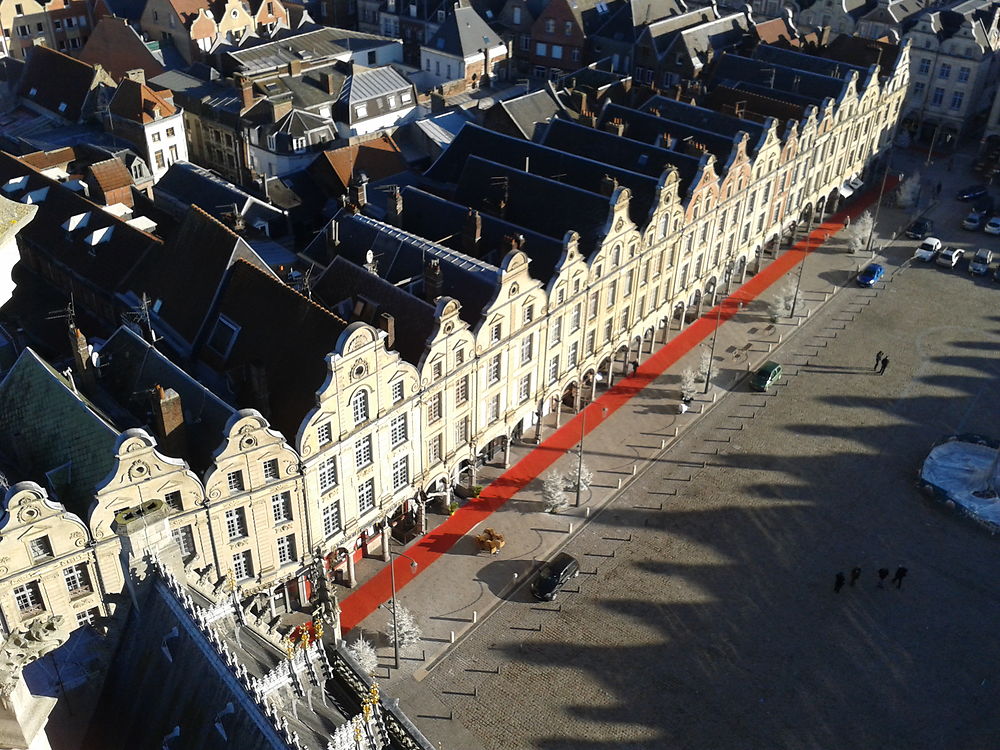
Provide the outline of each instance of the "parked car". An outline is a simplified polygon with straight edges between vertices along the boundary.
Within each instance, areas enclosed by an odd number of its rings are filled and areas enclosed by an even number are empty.
[[[973,211],[966,216],[962,223],[962,228],[966,230],[976,231],[982,228],[986,217],[982,214]]]
[[[994,207],[994,202],[992,197],[988,195],[985,195],[977,199],[976,199],[972,209],[972,212],[984,218],[992,212]]]
[[[930,219],[918,219],[909,226],[905,232],[906,236],[912,239],[924,240],[934,231],[934,222]]]
[[[965,254],[961,248],[947,247],[939,254],[936,260],[938,265],[950,268],[954,268]]]
[[[780,364],[772,361],[767,361],[756,371],[749,381],[749,385],[752,390],[763,392],[767,391],[769,387],[779,380],[782,374],[782,369]]]
[[[555,599],[559,591],[568,580],[579,575],[580,568],[577,559],[566,553],[559,553],[553,559],[542,566],[535,578],[531,586],[532,593],[538,600],[551,601]]]
[[[919,245],[915,253],[915,258],[925,262],[930,262],[934,260],[941,249],[942,245],[941,240],[935,237],[928,237]]]
[[[999,264],[995,270],[994,269],[993,277],[995,281],[1000,282],[1000,266]]]
[[[881,265],[873,263],[864,268],[859,274],[857,278],[857,283],[863,287],[873,287],[884,275],[884,269]]]
[[[1000,235],[1000,217],[995,216],[988,221],[985,227],[985,232],[992,235]]]
[[[974,275],[987,275],[993,259],[993,252],[985,248],[979,248],[970,260],[969,265],[969,272]]]
[[[958,191],[956,196],[959,201],[972,201],[987,194],[987,187],[984,185],[974,185]]]

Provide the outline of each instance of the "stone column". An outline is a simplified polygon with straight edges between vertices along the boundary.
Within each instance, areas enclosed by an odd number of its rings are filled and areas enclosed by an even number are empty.
[[[384,562],[390,562],[391,558],[390,551],[390,543],[391,533],[388,518],[383,523],[381,531],[381,560]]]
[[[541,433],[545,399],[543,398],[538,401],[538,407],[536,415],[537,419],[535,427],[535,442],[538,443],[541,441]]]
[[[503,461],[503,469],[509,468],[511,439],[509,437],[505,438]]]
[[[426,502],[421,502],[418,498],[416,509],[416,527],[417,533],[421,535],[425,534],[427,530],[426,517]]]
[[[593,402],[596,398],[597,376],[597,372],[595,369],[594,375],[592,379],[591,386],[591,394],[590,401]]]
[[[612,387],[614,383],[613,367],[614,363],[614,355],[609,360],[607,375],[608,388]]]
[[[561,420],[562,394],[561,392],[557,399],[556,419],[555,423],[555,427],[557,430],[560,426]]]
[[[352,550],[348,555],[346,561],[345,580],[344,585],[350,588],[352,588],[357,584],[354,555]]]

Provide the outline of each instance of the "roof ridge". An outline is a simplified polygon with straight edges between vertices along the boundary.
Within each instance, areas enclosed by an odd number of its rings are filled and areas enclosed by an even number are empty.
[[[195,203],[190,203],[189,208],[201,214],[203,218],[207,219],[217,224],[225,231],[235,239],[243,239],[240,235],[210,214]]]
[[[236,264],[242,263],[271,281],[275,281],[287,290],[293,293],[324,314],[341,324],[346,328],[349,325],[347,321],[320,305],[316,302],[290,286],[263,271],[255,265],[243,258],[237,258]]]

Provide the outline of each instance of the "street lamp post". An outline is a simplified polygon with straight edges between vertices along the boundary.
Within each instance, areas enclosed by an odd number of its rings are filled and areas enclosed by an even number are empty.
[[[586,407],[581,414],[581,433],[578,450],[578,458],[577,475],[575,493],[575,506],[579,508],[582,488],[582,475],[583,465],[584,443],[586,432]],[[607,414],[607,408],[602,408],[602,416]]]
[[[721,325],[721,317],[722,307],[726,298],[724,298],[717,306],[717,316],[716,325],[714,330],[707,373],[706,371],[705,385],[703,393],[707,393],[710,385],[712,368],[718,332]],[[725,273],[724,280],[728,294],[729,284],[731,272],[727,269]]]
[[[883,174],[883,178],[881,184],[879,196],[876,206],[875,213],[866,244],[866,251],[870,253],[875,228],[878,220],[880,209],[884,194],[888,174],[891,169],[891,150],[887,156],[886,165]]]
[[[410,561],[411,572],[415,572],[418,566],[416,562],[406,554],[389,550],[390,558],[390,569],[392,604],[393,630],[394,658],[395,668],[399,670],[399,647],[395,577],[394,572],[394,563],[390,557],[394,555],[405,558]]]

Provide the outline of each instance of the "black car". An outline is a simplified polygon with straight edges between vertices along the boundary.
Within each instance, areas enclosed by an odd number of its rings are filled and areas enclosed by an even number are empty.
[[[987,194],[987,186],[983,185],[975,185],[959,190],[956,196],[959,201],[972,201]]]
[[[906,236],[912,239],[924,240],[933,232],[934,226],[933,220],[929,219],[919,219],[911,224],[905,232]]]
[[[538,600],[551,601],[555,599],[558,592],[568,580],[579,575],[579,563],[575,558],[566,553],[559,553],[556,557],[542,566],[531,586],[532,593]]]

